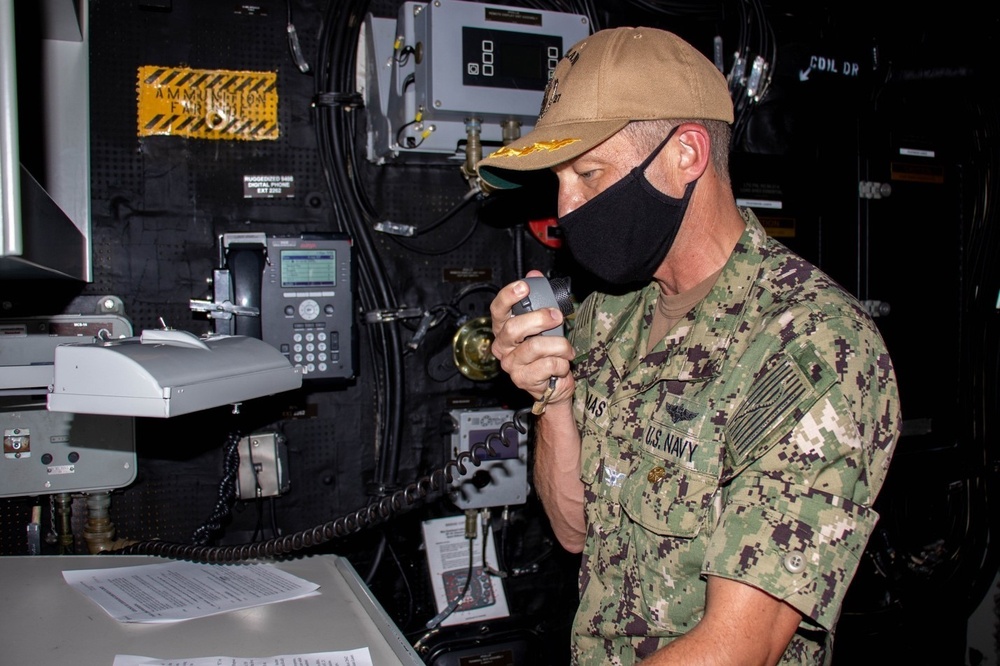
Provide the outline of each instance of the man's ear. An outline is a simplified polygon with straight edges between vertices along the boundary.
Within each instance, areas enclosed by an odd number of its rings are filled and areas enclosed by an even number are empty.
[[[708,167],[711,161],[711,139],[707,129],[703,126],[696,123],[684,123],[677,129],[678,165],[684,173],[685,182],[689,182],[700,177]]]

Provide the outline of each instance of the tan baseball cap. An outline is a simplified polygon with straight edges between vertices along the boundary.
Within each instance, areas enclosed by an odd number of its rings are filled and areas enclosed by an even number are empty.
[[[479,176],[487,185],[497,189],[518,187],[510,171],[530,171],[548,168],[579,156],[607,139],[634,120],[673,119],[709,119],[733,123],[733,107],[725,77],[702,53],[672,32],[647,27],[620,27],[599,31],[573,45],[559,62],[546,89],[537,123],[531,132],[482,159],[477,166]]]

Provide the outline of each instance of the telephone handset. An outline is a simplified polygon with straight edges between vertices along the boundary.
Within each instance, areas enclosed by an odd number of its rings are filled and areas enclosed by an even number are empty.
[[[261,299],[261,276],[264,270],[265,258],[262,246],[259,242],[233,242],[228,244],[225,250],[225,262],[228,269],[232,295],[232,301],[235,305],[259,310]],[[235,316],[232,322],[232,334],[243,335],[262,339],[261,316]]]

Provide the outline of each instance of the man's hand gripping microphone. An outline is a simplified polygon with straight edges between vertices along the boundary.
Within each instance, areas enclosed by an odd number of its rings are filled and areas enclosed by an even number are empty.
[[[568,278],[556,278],[549,280],[543,277],[526,277],[525,281],[529,287],[529,294],[520,301],[514,304],[512,308],[512,314],[517,315],[544,308],[553,307],[560,309],[564,317],[572,314],[573,309]],[[551,376],[548,385],[542,396],[534,404],[531,411],[536,416],[542,414],[556,386],[557,378]],[[564,328],[561,324],[540,334],[545,335],[564,335]]]

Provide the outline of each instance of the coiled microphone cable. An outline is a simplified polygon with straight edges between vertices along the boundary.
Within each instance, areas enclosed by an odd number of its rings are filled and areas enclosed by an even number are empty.
[[[516,445],[519,440],[511,431],[526,435],[528,429],[527,420],[531,412],[530,407],[514,412],[512,420],[504,423],[481,442],[476,443],[440,468],[399,490],[355,511],[313,528],[259,542],[228,546],[210,546],[153,540],[147,540],[129,544],[123,548],[103,552],[113,555],[149,555],[205,563],[227,563],[263,559],[274,559],[345,537],[388,521],[397,515],[413,508],[430,494],[447,490],[456,478],[455,474],[464,475],[468,472],[467,462],[478,468],[485,461],[498,456],[499,445],[506,449]]]

